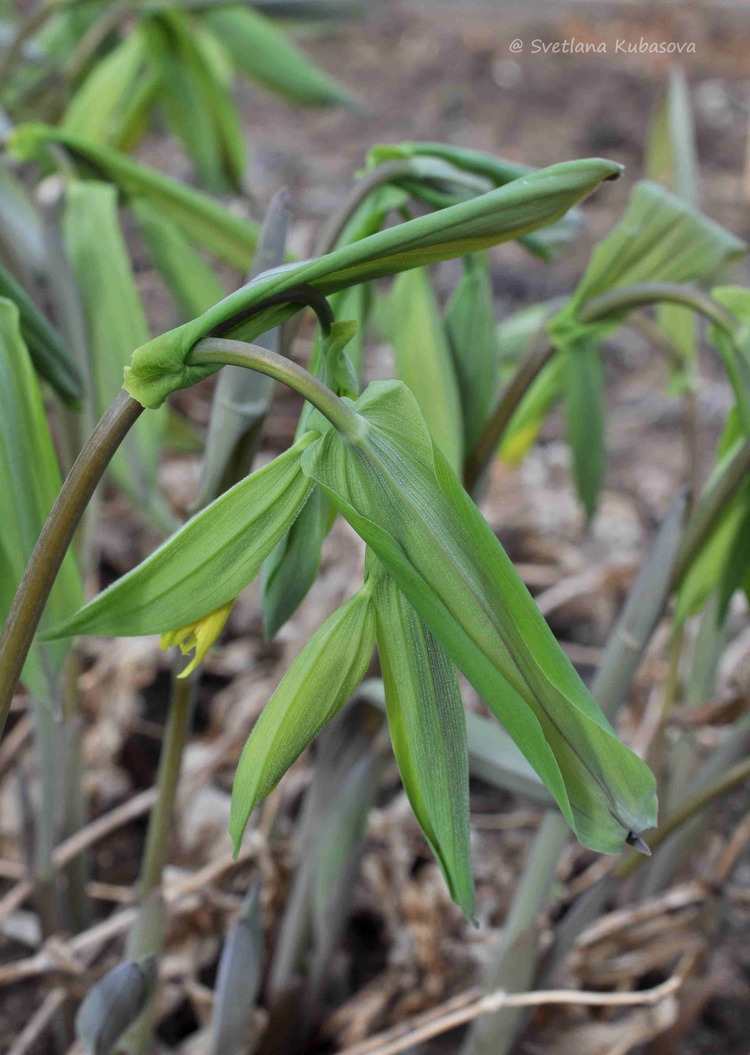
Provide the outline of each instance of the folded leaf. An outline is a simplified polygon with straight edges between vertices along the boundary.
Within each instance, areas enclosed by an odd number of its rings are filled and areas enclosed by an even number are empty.
[[[473,907],[473,884],[470,855],[467,737],[463,705],[454,667],[442,647],[386,572],[373,570],[375,577],[374,599],[378,651],[381,662],[390,735],[402,780],[413,811],[440,865],[453,898],[470,919]]]
[[[605,180],[617,176],[620,170],[614,163],[598,160],[583,160],[552,166],[484,195],[442,211],[420,217],[342,247],[317,260],[286,266],[258,277],[199,318],[157,338],[136,351],[126,377],[126,389],[145,406],[156,407],[175,389],[188,386],[216,371],[216,366],[191,367],[187,360],[194,344],[219,326],[224,334],[249,341],[295,313],[300,305],[277,302],[283,293],[306,284],[325,296],[342,289],[380,277],[473,252],[520,236],[556,219]]]
[[[463,413],[465,449],[471,450],[487,420],[495,398],[498,384],[498,353],[491,283],[486,260],[481,254],[465,258],[463,272],[447,308],[445,322],[455,372],[459,388]]]
[[[366,583],[362,589],[334,613],[317,631],[292,664],[258,720],[243,750],[234,780],[230,820],[230,830],[236,855],[247,822],[254,808],[274,787],[304,749],[350,698],[363,676],[372,656],[375,640],[375,623],[370,584]]]
[[[236,485],[195,516],[145,560],[49,633],[49,638],[89,633],[110,636],[146,635],[185,628],[230,601],[256,578],[263,562],[300,511],[312,486],[300,469],[301,454],[315,436],[309,434],[276,459]]]
[[[351,106],[356,104],[353,95],[311,61],[268,19],[251,7],[226,6],[205,10],[203,20],[222,42],[239,70],[265,87],[297,104],[316,106],[338,105]]]
[[[454,365],[443,324],[426,269],[417,268],[399,274],[394,283],[388,306],[390,330],[395,357],[397,376],[412,390],[433,438],[455,471],[460,471],[463,457],[463,426],[460,394]]]
[[[237,215],[207,195],[104,146],[93,144],[68,132],[38,123],[29,123],[15,128],[9,135],[8,148],[17,159],[26,161],[43,157],[45,145],[59,142],[82,169],[81,176],[87,176],[93,171],[98,179],[105,178],[115,184],[127,199],[135,197],[145,198],[182,228],[188,238],[240,270],[246,271],[250,267],[258,235],[258,225]]]
[[[433,444],[411,394],[401,382],[375,382],[354,406],[363,419],[361,439],[347,443],[315,418],[324,435],[303,454],[303,470],[326,490],[337,508],[368,543],[435,636],[499,718],[539,774],[584,845],[603,852],[616,852],[630,832],[637,833],[655,824],[654,779],[645,765],[619,742],[544,621],[498,541]]]

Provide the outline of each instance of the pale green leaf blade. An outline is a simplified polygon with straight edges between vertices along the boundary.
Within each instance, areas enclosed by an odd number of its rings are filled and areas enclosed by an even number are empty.
[[[132,273],[129,257],[118,220],[116,189],[108,184],[88,180],[67,185],[63,229],[65,248],[79,288],[86,326],[95,412],[101,415],[122,386],[122,373],[133,348],[138,346],[148,334],[148,326]],[[156,415],[142,415],[112,460],[111,472],[139,508],[147,512],[164,528],[172,525],[171,515],[158,495],[155,484],[160,445],[165,425],[164,411]]]
[[[54,637],[88,633],[110,636],[155,634],[184,627],[228,603],[258,575],[262,563],[295,518],[307,498],[311,485],[300,469],[300,456],[313,437],[311,433],[277,458],[235,486],[195,516],[145,560],[53,630]]]
[[[655,818],[654,780],[647,767],[616,739],[609,725],[554,638],[496,538],[431,441],[410,392],[399,382],[374,382],[355,405],[364,422],[361,441],[345,446],[331,428],[304,453],[303,467],[329,494],[333,502],[377,555],[427,625],[498,716],[550,790],[583,843],[602,852],[616,852],[627,835],[653,826]]]
[[[407,385],[414,395],[433,438],[455,471],[460,471],[463,458],[463,425],[460,394],[450,350],[428,274],[425,269],[416,268],[397,275],[392,289],[388,306],[391,336],[395,357],[397,376]]]
[[[225,295],[225,290],[214,271],[191,244],[178,225],[147,198],[133,198],[130,204],[151,257],[172,293],[184,319],[193,318],[219,302]]]
[[[674,65],[670,70],[667,88],[654,114],[647,142],[645,171],[648,178],[664,185],[692,205],[697,206],[699,199],[698,176],[698,158],[695,125],[686,76],[682,67]]]
[[[330,508],[328,500],[320,488],[314,487],[302,511],[268,558],[263,568],[262,594],[264,633],[266,638],[270,640],[293,614],[308,592],[318,573],[322,544],[328,531],[330,520]]]
[[[98,179],[105,178],[117,186],[126,199],[137,197],[146,198],[181,227],[189,239],[242,271],[246,271],[251,265],[258,236],[258,226],[231,211],[209,196],[177,180],[172,179],[110,148],[91,143],[66,131],[39,123],[30,123],[15,127],[9,138],[9,149],[18,159],[27,161],[43,156],[45,146],[50,143],[61,143],[80,167],[84,176],[94,172]]]
[[[205,22],[221,41],[239,70],[268,89],[294,103],[311,106],[356,105],[356,101],[351,93],[316,65],[285,36],[271,21],[252,8],[228,5],[207,10],[204,15]]]
[[[91,142],[118,145],[122,139],[128,117],[130,100],[143,74],[143,68],[147,58],[147,46],[143,33],[137,28],[95,65],[76,92],[66,110],[62,123],[64,129]]]
[[[442,647],[386,572],[373,572],[376,577],[374,592],[378,651],[382,667],[388,722],[394,752],[405,789],[414,813],[439,863],[453,898],[468,918],[472,916],[474,894],[470,850],[467,738],[463,705],[454,667]]]
[[[248,818],[255,807],[276,785],[286,771],[316,735],[350,698],[363,676],[372,656],[375,640],[375,623],[369,583],[332,615],[319,629],[307,644],[289,669],[258,720],[244,748],[235,777],[230,818],[230,832],[237,853]]]

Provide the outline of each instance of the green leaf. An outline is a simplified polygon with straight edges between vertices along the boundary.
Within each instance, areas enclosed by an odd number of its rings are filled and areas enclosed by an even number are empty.
[[[152,44],[160,57],[162,72],[162,89],[160,97],[168,121],[195,163],[201,181],[211,190],[240,189],[246,163],[243,131],[227,85],[218,74],[214,57],[207,53],[212,45],[200,23],[175,9],[164,9],[151,21],[150,30],[155,39]]]
[[[67,184],[63,229],[65,248],[78,285],[85,318],[95,412],[102,415],[121,386],[123,369],[132,350],[148,337],[148,326],[136,287],[126,246],[119,226],[116,189],[110,185],[93,181],[73,182]],[[171,515],[156,491],[156,477],[161,439],[165,426],[165,412],[155,415],[142,415],[110,463],[113,475],[139,508],[147,512],[160,525],[168,529],[174,524]]]
[[[317,66],[301,51],[268,19],[252,8],[228,5],[203,11],[202,19],[221,41],[239,70],[266,88],[294,103],[312,106],[359,105],[351,93]]]
[[[370,586],[367,582],[360,591],[336,611],[317,631],[292,664],[258,720],[243,750],[235,777],[230,818],[230,830],[236,855],[247,822],[254,808],[274,787],[304,749],[350,698],[363,676],[372,656],[375,640],[375,623]]]
[[[412,395],[401,382],[375,382],[354,406],[363,419],[361,440],[346,445],[330,427],[303,455],[303,469],[330,494],[332,502],[368,543],[434,635],[492,709],[539,774],[583,844],[603,852],[617,852],[629,832],[640,832],[655,823],[654,779],[646,766],[619,742],[541,616],[499,542],[432,443]]]
[[[498,388],[498,353],[491,282],[485,257],[479,254],[465,258],[463,274],[455,289],[446,311],[445,322],[456,377],[458,382],[463,412],[464,440],[466,449],[471,450],[488,418]]]
[[[61,478],[37,380],[21,334],[18,308],[10,301],[0,298],[0,487],[7,500],[0,518],[0,568],[2,583],[0,618],[4,620],[35,544],[61,486]],[[23,681],[36,698],[51,703],[56,698],[55,685],[68,651],[67,644],[41,646],[35,641],[24,668]],[[67,553],[40,622],[43,628],[65,617],[70,611],[82,603],[83,595],[79,574],[72,553]]]
[[[667,88],[653,117],[647,143],[645,170],[648,178],[665,186],[693,206],[697,206],[699,198],[698,185],[698,158],[695,127],[688,85],[684,70],[675,64],[670,70]]]
[[[256,279],[193,322],[162,335],[136,351],[125,382],[129,392],[146,406],[157,407],[175,389],[188,386],[216,371],[216,366],[191,367],[187,362],[193,344],[216,328],[239,339],[250,340],[294,314],[300,305],[275,303],[263,308],[264,301],[306,283],[325,296],[345,288],[385,276],[476,251],[520,236],[561,216],[569,207],[595,189],[602,180],[615,177],[621,171],[614,163],[598,160],[567,162],[545,169],[467,202],[407,222],[342,247],[316,260],[277,269]]]
[[[645,168],[648,178],[662,184],[696,208],[699,202],[698,161],[694,122],[687,81],[683,69],[675,65],[670,70],[668,86],[652,120],[647,146]],[[663,304],[658,307],[657,314],[659,325],[687,365],[695,362],[698,350],[697,320],[693,312],[679,305]],[[679,370],[673,380],[672,390],[685,383],[684,370]]]
[[[153,634],[185,627],[229,602],[257,576],[262,563],[280,539],[305,502],[312,486],[300,469],[301,454],[315,436],[309,434],[277,458],[236,485],[186,523],[142,563],[102,592],[75,614],[52,629],[50,638],[90,633],[108,636]]]
[[[76,92],[68,106],[61,125],[66,131],[95,143],[104,143],[120,146],[130,121],[132,97],[144,75],[144,67],[148,58],[147,42],[143,32],[138,28],[95,65]]]
[[[82,395],[82,382],[79,371],[63,338],[42,313],[25,291],[4,268],[0,265],[0,297],[13,301],[18,308],[22,335],[36,370],[55,390],[67,405],[75,409],[79,408]]]
[[[71,157],[82,169],[82,176],[94,173],[98,179],[106,178],[118,187],[126,199],[145,198],[182,228],[188,238],[240,270],[246,271],[251,265],[258,236],[257,225],[237,215],[207,195],[138,163],[116,151],[87,141],[68,132],[38,123],[18,125],[8,136],[8,150],[19,160],[43,159],[45,146],[58,143],[65,147]]]
[[[603,372],[599,341],[588,334],[577,341],[566,344],[564,381],[567,435],[573,454],[573,469],[578,493],[589,521],[594,515],[606,472],[605,416]]]
[[[439,863],[453,898],[468,918],[472,916],[474,895],[470,850],[467,738],[463,705],[454,667],[441,646],[387,573],[376,570],[374,593],[377,645],[382,668],[389,728],[394,752],[405,789],[414,813]]]
[[[426,269],[416,268],[398,275],[394,283],[388,306],[391,337],[395,355],[397,375],[412,390],[433,438],[455,471],[459,471],[463,458],[463,426],[460,394],[450,350],[437,304]]]
[[[225,291],[214,271],[193,247],[179,226],[159,208],[146,198],[133,198],[130,203],[152,260],[174,296],[184,318],[192,318],[209,309],[225,296]]]

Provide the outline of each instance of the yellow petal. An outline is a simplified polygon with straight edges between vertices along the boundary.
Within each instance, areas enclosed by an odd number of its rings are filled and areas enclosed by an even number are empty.
[[[170,647],[177,645],[184,656],[194,650],[193,659],[177,677],[184,678],[197,667],[222,632],[234,604],[234,598],[200,619],[180,629],[166,632],[161,635],[160,646],[165,651]]]

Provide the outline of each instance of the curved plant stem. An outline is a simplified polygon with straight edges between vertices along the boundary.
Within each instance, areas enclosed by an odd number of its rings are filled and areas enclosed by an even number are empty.
[[[656,303],[671,303],[689,308],[731,333],[736,327],[735,317],[708,294],[701,290],[676,283],[658,282],[645,282],[612,290],[585,303],[578,313],[579,322],[590,323],[601,321],[608,317]]]
[[[285,384],[298,392],[327,418],[350,442],[357,443],[362,436],[362,423],[357,414],[322,382],[303,368],[285,357],[253,344],[221,338],[204,338],[195,345],[187,359],[191,365],[210,364],[243,366],[257,371]]]
[[[490,418],[481,433],[473,449],[467,458],[464,469],[464,485],[470,494],[481,478],[515,412],[531,386],[556,353],[556,348],[549,340],[544,330],[540,330],[537,338],[529,351],[523,358],[516,372],[504,390]]]
[[[14,692],[46,602],[66,552],[88,503],[108,464],[120,444],[144,408],[122,390],[99,421],[68,474],[37,542],[7,617],[0,641],[0,734],[4,726]]]

